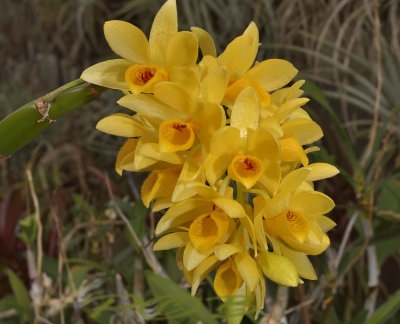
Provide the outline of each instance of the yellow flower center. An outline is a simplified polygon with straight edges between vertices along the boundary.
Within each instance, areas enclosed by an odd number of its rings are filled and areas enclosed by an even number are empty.
[[[214,287],[217,294],[220,298],[226,297],[234,295],[237,291],[243,284],[243,280],[239,273],[235,264],[232,257],[231,257],[222,265],[218,269],[215,276],[214,283]]]
[[[286,241],[286,239],[294,239],[300,243],[304,243],[308,235],[310,227],[308,219],[298,211],[290,210],[286,210],[286,211],[275,217],[264,220],[264,230],[269,234],[273,236],[278,237]]]
[[[159,132],[159,140],[160,148],[162,152],[171,152],[184,151],[189,149],[193,146],[195,139],[195,134],[196,128],[191,122],[186,123],[176,119],[172,120],[166,121],[160,125]]]
[[[263,164],[259,158],[254,156],[246,155],[236,155],[233,159],[228,169],[228,173],[230,177],[234,180],[241,182],[249,190],[258,180],[262,174],[264,170]]]
[[[125,73],[125,79],[127,83],[129,88],[133,94],[138,94],[141,92],[152,92],[152,88],[155,83],[168,80],[168,75],[166,71],[160,69],[155,65],[133,65],[128,68]]]
[[[205,253],[217,243],[220,239],[224,237],[229,227],[229,218],[222,210],[216,209],[210,213],[201,215],[194,220],[190,226],[189,231],[189,237],[195,248],[201,253]]]

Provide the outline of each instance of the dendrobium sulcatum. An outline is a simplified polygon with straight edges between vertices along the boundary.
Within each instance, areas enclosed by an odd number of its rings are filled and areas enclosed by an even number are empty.
[[[115,170],[120,175],[125,171],[150,171],[141,188],[142,202],[155,211],[166,210],[156,228],[157,241],[153,250],[177,249],[176,260],[194,294],[205,277],[212,274],[215,292],[223,302],[233,296],[247,296],[255,301],[256,318],[263,307],[266,288],[264,276],[280,285],[295,286],[303,283],[302,279],[316,280],[317,277],[307,255],[317,255],[326,250],[330,243],[327,233],[336,224],[326,216],[334,207],[333,200],[314,189],[314,181],[332,177],[339,172],[335,167],[326,163],[311,163],[308,155],[319,148],[311,145],[323,136],[321,128],[310,117],[304,108],[309,99],[302,97],[302,80],[291,83],[298,71],[290,62],[278,58],[255,62],[259,44],[258,28],[253,22],[218,55],[212,38],[204,29],[194,27],[189,31],[178,31],[176,0],[168,0],[155,17],[148,41],[142,30],[124,21],[108,21],[104,27],[105,37],[112,50],[122,58],[99,63],[83,71],[82,78],[86,81],[122,91],[118,104],[134,112],[112,114],[99,121],[97,127],[100,131],[127,138],[117,155]],[[199,46],[202,56],[198,59]]]

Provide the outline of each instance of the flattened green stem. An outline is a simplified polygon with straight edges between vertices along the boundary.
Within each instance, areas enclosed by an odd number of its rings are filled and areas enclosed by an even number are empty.
[[[54,120],[83,106],[89,102],[97,98],[106,88],[90,84],[80,79],[77,79],[35,100],[28,103],[15,111],[0,121],[0,160],[12,154],[32,140],[45,130],[51,124],[49,120]]]

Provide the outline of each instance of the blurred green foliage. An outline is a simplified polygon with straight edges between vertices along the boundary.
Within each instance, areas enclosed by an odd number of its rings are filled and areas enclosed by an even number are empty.
[[[308,282],[284,295],[273,283],[267,283],[269,293],[265,309],[259,318],[265,321],[274,309],[290,323],[398,323],[400,319],[399,239],[400,225],[400,120],[400,37],[400,3],[395,0],[368,1],[258,0],[253,1],[219,0],[178,0],[180,28],[186,30],[191,26],[203,27],[214,36],[219,52],[254,19],[260,30],[261,42],[259,59],[277,57],[290,60],[301,72],[299,77],[308,80],[303,88],[311,99],[308,111],[322,126],[325,136],[320,144],[321,151],[313,153],[317,160],[333,163],[341,169],[340,175],[319,185],[337,204],[331,216],[338,225],[331,235],[331,246],[326,253],[313,259],[320,280]],[[44,318],[54,323],[132,323],[153,322],[162,317],[170,323],[187,322],[187,316],[177,320],[168,307],[162,307],[165,296],[172,295],[173,300],[185,309],[197,305],[189,320],[213,323],[220,307],[208,279],[200,287],[197,297],[191,297],[178,283],[186,288],[182,275],[176,266],[174,253],[169,251],[155,254],[170,280],[149,272],[141,250],[117,212],[119,208],[143,242],[143,248],[150,249],[154,238],[154,224],[160,216],[151,214],[137,198],[144,175],[129,173],[120,178],[112,171],[119,139],[95,131],[95,124],[99,119],[119,109],[115,103],[118,93],[110,91],[94,102],[66,117],[10,159],[0,162],[0,323],[33,322],[33,282],[28,270],[27,249],[31,245],[33,255],[37,258],[35,212],[25,172],[30,161],[43,224],[43,253],[41,314],[36,314],[39,323]],[[163,0],[21,0],[3,2],[0,14],[0,118],[26,103],[78,77],[85,67],[113,56],[103,36],[102,26],[106,20],[120,19],[132,22],[148,34],[153,17]],[[371,131],[377,111],[376,136],[371,139]],[[243,322],[254,323],[250,315]],[[377,12],[374,8],[375,3],[380,4]]]

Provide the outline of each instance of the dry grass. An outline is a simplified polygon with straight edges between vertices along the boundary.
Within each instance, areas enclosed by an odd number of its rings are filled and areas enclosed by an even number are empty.
[[[269,284],[271,296],[267,301],[265,317],[286,318],[289,323],[349,323],[365,309],[371,314],[400,288],[398,238],[400,211],[399,107],[400,103],[400,3],[396,0],[340,0],[319,1],[311,0],[257,0],[249,2],[230,0],[178,0],[181,30],[196,25],[204,28],[214,35],[219,51],[254,19],[260,29],[261,43],[259,59],[274,57],[287,58],[302,71],[301,77],[315,81],[321,88],[340,124],[334,124],[331,115],[315,99],[308,109],[325,129],[323,148],[317,159],[334,162],[342,169],[342,176],[324,183],[324,191],[334,198],[337,206],[332,216],[338,225],[331,236],[332,246],[322,257],[312,259],[320,276],[319,282],[308,282],[300,288],[286,291]],[[142,284],[142,270],[148,266],[140,257],[133,257],[139,250],[125,233],[118,214],[127,215],[137,197],[142,176],[131,175],[120,178],[112,172],[117,138],[98,133],[93,127],[102,116],[119,110],[114,103],[117,94],[110,92],[99,100],[65,118],[36,141],[5,162],[0,162],[0,234],[12,240],[0,252],[0,263],[13,269],[29,288],[29,278],[24,253],[37,245],[27,246],[14,235],[21,229],[16,222],[40,207],[42,215],[45,271],[52,279],[54,287],[43,281],[40,286],[45,297],[39,306],[44,313],[57,310],[56,303],[62,297],[68,305],[58,318],[62,323],[73,317],[94,323],[93,312],[101,302],[79,303],[86,298],[126,291],[148,297],[149,293]],[[21,0],[3,2],[0,14],[0,119],[24,103],[78,77],[85,67],[112,56],[102,34],[103,22],[110,19],[121,19],[133,22],[147,32],[155,13],[163,0],[51,0],[41,1]],[[165,270],[176,282],[181,277],[174,267],[171,254],[160,255]],[[120,319],[137,318],[137,314],[117,310],[110,312]],[[11,292],[7,277],[0,275],[0,285],[5,287],[0,298]],[[206,284],[201,290],[204,299],[214,294]],[[86,269],[82,263],[67,261],[72,258],[89,260]],[[27,165],[39,144],[35,163]],[[33,191],[39,197],[38,206],[31,201]],[[26,168],[33,176],[32,182],[24,176]],[[89,280],[77,280],[81,271]],[[138,233],[139,237],[146,246],[146,235]],[[387,323],[396,323],[399,319],[397,314]],[[79,300],[75,299],[77,291],[84,296]],[[391,311],[396,311],[400,305],[397,301]],[[120,198],[115,202],[110,192]],[[115,277],[121,273],[123,281]],[[310,90],[310,97],[317,95]]]

